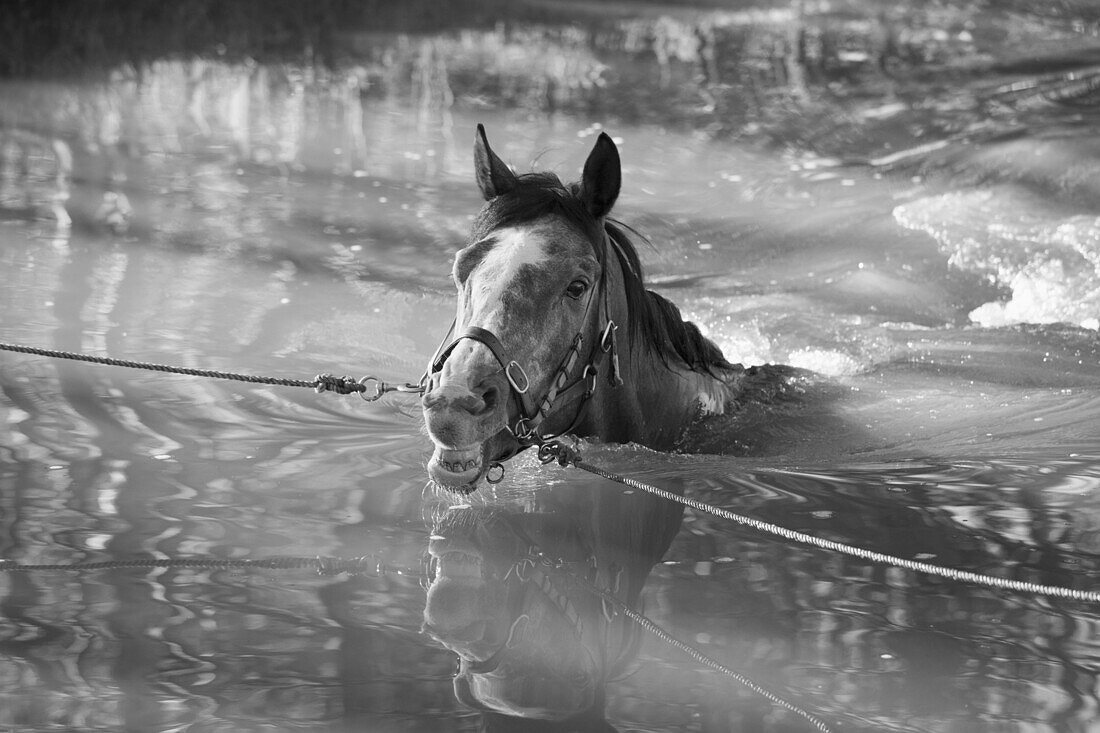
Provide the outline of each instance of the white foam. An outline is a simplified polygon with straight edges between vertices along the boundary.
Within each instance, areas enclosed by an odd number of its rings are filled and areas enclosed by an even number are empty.
[[[839,351],[824,349],[807,348],[791,352],[788,361],[789,365],[810,370],[819,374],[835,377],[850,376],[859,373],[862,369],[861,365],[851,356]]]
[[[1010,298],[986,303],[970,311],[970,320],[988,328],[1021,323],[1074,323],[1090,329],[1100,323],[1100,217],[1079,215],[1070,216],[1050,211],[1043,201],[1012,190],[949,193],[905,204],[894,210],[895,221],[907,228],[923,231],[935,238],[950,265],[961,270],[979,274],[1011,290]]]

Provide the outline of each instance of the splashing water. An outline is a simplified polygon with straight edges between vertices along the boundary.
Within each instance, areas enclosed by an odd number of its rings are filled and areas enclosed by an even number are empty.
[[[898,206],[893,214],[900,225],[933,235],[951,266],[963,271],[982,275],[1009,292],[1006,299],[986,303],[968,313],[971,320],[981,326],[994,327],[1023,323],[1069,323],[1096,330],[1100,324],[1100,217],[1049,212],[1049,202],[1013,190],[954,192]]]

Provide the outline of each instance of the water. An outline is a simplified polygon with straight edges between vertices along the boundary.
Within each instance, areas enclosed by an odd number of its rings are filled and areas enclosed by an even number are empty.
[[[802,21],[787,5],[731,11],[624,3],[601,15],[556,4],[502,27],[340,34],[334,69],[300,61],[156,60],[75,81],[7,80],[0,87],[0,340],[140,360],[305,379],[324,371],[415,382],[453,312],[450,260],[480,203],[470,167],[474,124],[484,122],[496,150],[519,169],[553,169],[573,179],[601,126],[617,140],[625,165],[617,216],[652,240],[642,257],[655,288],[675,301],[737,362],[786,362],[828,374],[835,389],[800,413],[777,415],[758,440],[727,456],[666,455],[622,446],[586,446],[590,462],[776,524],[888,553],[1033,582],[1089,588],[1100,563],[1100,339],[1100,221],[1096,209],[1096,13],[1064,2],[1042,15],[1021,6],[810,9]],[[0,574],[0,730],[476,730],[478,716],[454,699],[454,655],[420,632],[425,596],[420,576],[434,517],[454,500],[425,488],[426,440],[415,399],[394,394],[373,405],[345,397],[5,354],[0,357],[0,557],[25,562],[69,562],[151,556],[374,555],[410,574],[318,577],[308,572],[157,570]],[[677,636],[843,731],[1098,731],[1097,609],[937,580],[759,536],[691,511],[638,598],[646,614]],[[807,724],[651,638],[624,679],[608,685],[608,718],[624,731],[808,730]],[[520,456],[509,465],[504,483],[472,498],[475,508],[534,506],[543,496],[621,496],[621,487]]]

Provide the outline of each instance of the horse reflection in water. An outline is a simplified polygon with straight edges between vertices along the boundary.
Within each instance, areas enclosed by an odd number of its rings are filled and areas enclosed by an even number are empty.
[[[679,505],[610,488],[593,491],[590,486],[564,485],[538,490],[524,502],[526,511],[506,506],[490,507],[454,506],[437,521],[429,546],[434,574],[425,609],[425,631],[459,655],[460,667],[453,686],[461,703],[482,711],[483,731],[614,731],[603,716],[606,682],[624,672],[641,640],[639,628],[591,589],[572,579],[577,577],[635,607],[649,571],[660,559],[679,528],[682,512]],[[562,563],[560,571],[533,560],[537,552]]]
[[[567,186],[550,173],[515,174],[491,151],[483,128],[478,126],[474,152],[477,183],[487,203],[474,222],[471,243],[455,256],[453,275],[459,294],[452,334],[433,359],[423,403],[426,425],[436,448],[427,468],[434,484],[462,495],[475,491],[482,480],[503,470],[502,463],[529,446],[547,446],[566,433],[620,443],[635,442],[657,450],[700,448],[691,430],[705,418],[745,414],[800,390],[801,373],[788,367],[732,365],[667,299],[645,289],[638,254],[622,227],[608,218],[621,186],[620,156],[612,139],[602,132],[584,165],[581,182]],[[537,730],[532,718],[551,731],[612,730],[603,717],[604,685],[630,658],[637,632],[625,618],[611,614],[596,594],[548,574],[528,559],[538,551],[629,604],[636,602],[647,574],[667,548],[679,525],[682,510],[651,498],[587,486],[587,490],[543,489],[529,512],[463,507],[451,509],[439,521],[429,549],[438,567],[425,609],[425,629],[462,659],[454,689],[462,702],[484,711],[487,730]]]

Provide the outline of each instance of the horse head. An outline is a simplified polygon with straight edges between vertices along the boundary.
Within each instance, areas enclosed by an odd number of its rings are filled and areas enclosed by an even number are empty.
[[[533,442],[530,438],[569,430],[579,422],[585,403],[595,388],[596,365],[611,353],[615,338],[606,279],[608,244],[603,221],[618,196],[621,177],[618,149],[607,135],[601,134],[585,164],[581,182],[566,187],[553,174],[537,173],[516,176],[491,149],[480,124],[475,143],[476,180],[487,203],[474,223],[471,240],[454,258],[453,277],[459,293],[453,340],[438,352],[430,369],[431,381],[423,399],[427,428],[436,448],[427,470],[436,484],[469,492],[496,462],[506,459]]]
[[[605,595],[635,606],[650,569],[661,558],[679,527],[681,508],[654,498],[615,491],[594,492],[584,485],[560,485],[539,490],[522,506],[450,507],[435,523],[429,545],[433,570],[424,613],[424,631],[459,655],[459,670],[454,681],[456,697],[465,705],[483,712],[487,730],[543,730],[538,728],[508,726],[508,722],[541,720],[548,730],[611,730],[603,718],[606,681],[622,672],[636,650],[639,630]]]
[[[475,144],[476,179],[486,202],[473,224],[470,243],[456,254],[452,274],[459,293],[452,337],[444,341],[429,367],[423,406],[427,429],[436,447],[427,468],[435,484],[468,494],[498,464],[524,449],[565,433],[622,443],[636,442],[661,451],[680,446],[689,426],[699,418],[722,414],[735,401],[746,370],[730,363],[670,301],[645,288],[638,254],[622,227],[608,217],[621,185],[620,159],[614,142],[602,132],[585,162],[580,182],[564,185],[553,173],[514,174],[491,149],[479,124]]]

